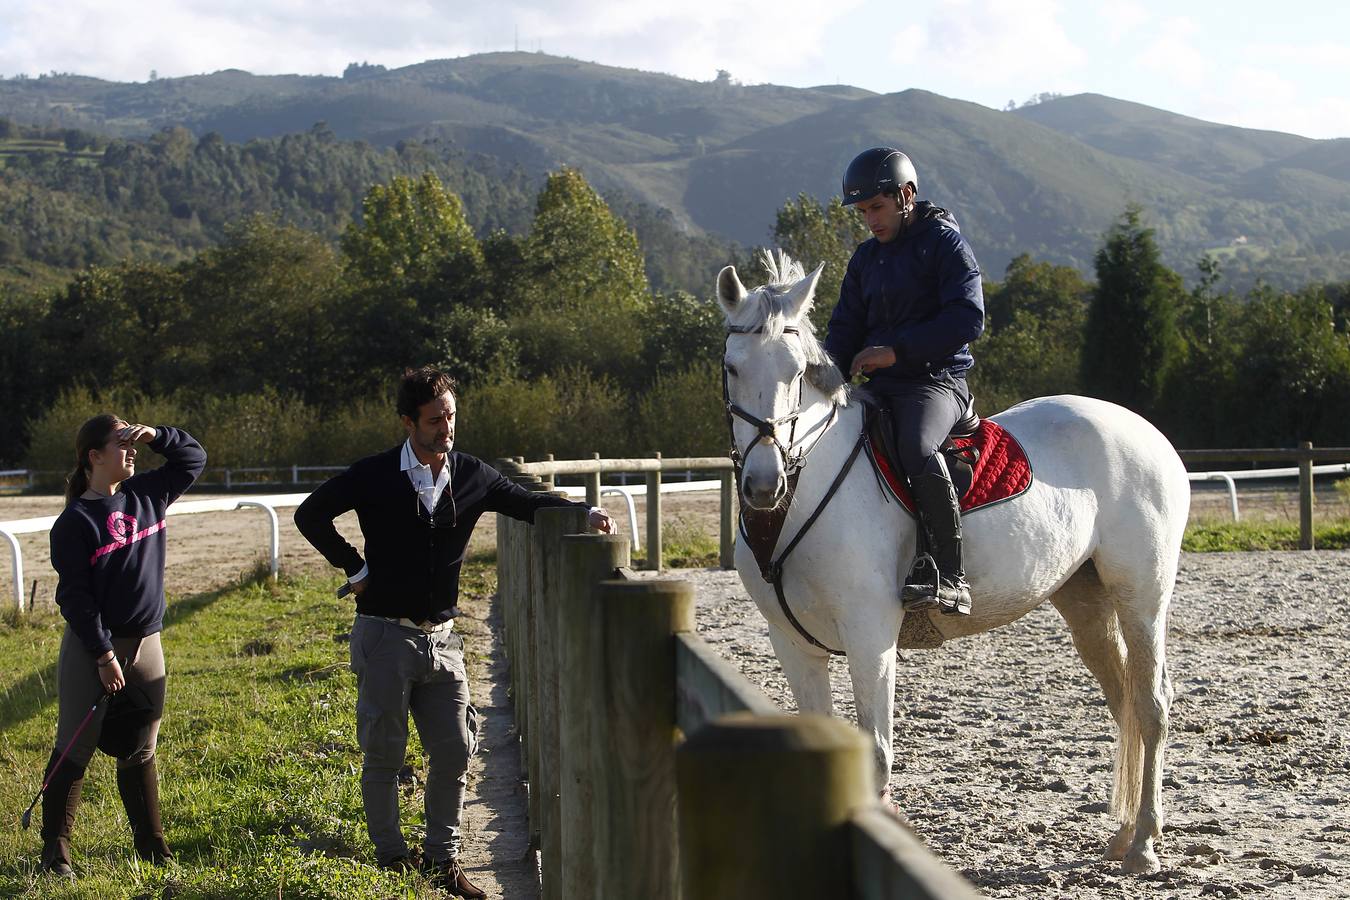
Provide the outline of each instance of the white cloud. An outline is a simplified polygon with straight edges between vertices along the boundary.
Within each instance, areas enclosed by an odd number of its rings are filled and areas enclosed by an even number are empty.
[[[1200,30],[1193,21],[1184,17],[1166,19],[1153,33],[1152,39],[1132,61],[1133,67],[1148,76],[1192,89],[1206,87],[1216,76],[1216,63],[1198,48],[1194,40]]]
[[[1078,44],[1071,39],[1060,21],[1062,6],[1055,0],[954,0],[935,9],[922,25],[913,25],[903,30],[897,39],[892,61],[940,71],[944,68],[960,70],[963,80],[977,84],[1005,84],[1031,77],[1044,83],[1079,66],[1087,58]]]
[[[1143,5],[1125,0],[1117,0],[1117,2],[1106,3],[1094,8],[1094,13],[1104,24],[1107,30],[1106,37],[1113,43],[1118,43],[1128,37],[1141,26],[1148,22],[1153,16]]]
[[[520,48],[709,80],[723,67],[745,81],[787,80],[823,60],[825,29],[864,0],[826,4],[811,0],[689,0],[680,4],[607,0],[522,0],[473,5],[459,0],[427,0],[381,4],[351,0],[286,0],[265,4],[252,0],[155,0],[119,7],[99,0],[64,0],[60,3],[26,1],[0,14],[0,55],[8,74],[70,71],[123,80],[141,80],[155,67],[161,75],[185,75],[231,67],[262,73],[339,73],[348,61],[362,60],[394,66],[473,53]]]

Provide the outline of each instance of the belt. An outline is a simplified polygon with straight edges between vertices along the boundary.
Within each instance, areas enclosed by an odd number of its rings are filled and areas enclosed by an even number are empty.
[[[399,618],[385,617],[358,613],[357,617],[380,621],[418,630],[428,634],[433,634],[453,628],[453,619],[438,623],[419,623],[406,618]]]

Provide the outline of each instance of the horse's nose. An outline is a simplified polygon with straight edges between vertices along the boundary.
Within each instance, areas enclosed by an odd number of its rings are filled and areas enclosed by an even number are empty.
[[[782,497],[786,487],[777,479],[757,479],[748,472],[743,476],[742,487],[745,500],[750,507],[757,509],[769,509],[775,506]]]

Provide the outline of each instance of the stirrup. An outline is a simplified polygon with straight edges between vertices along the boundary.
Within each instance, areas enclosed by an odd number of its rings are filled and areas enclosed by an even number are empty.
[[[930,554],[924,553],[917,557],[901,590],[902,608],[907,612],[925,611],[940,607],[939,572],[934,559]]]

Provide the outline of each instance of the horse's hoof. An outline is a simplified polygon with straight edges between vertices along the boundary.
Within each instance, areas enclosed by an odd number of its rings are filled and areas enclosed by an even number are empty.
[[[1133,828],[1129,826],[1122,826],[1109,842],[1103,858],[1109,861],[1123,861],[1128,854],[1133,841]]]
[[[1150,848],[1127,854],[1122,862],[1122,873],[1134,875],[1151,875],[1160,871],[1161,865],[1156,853]]]

